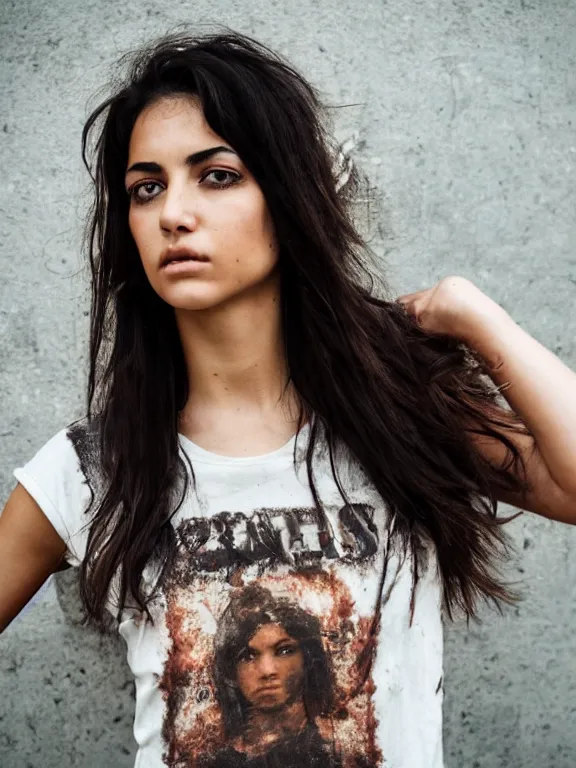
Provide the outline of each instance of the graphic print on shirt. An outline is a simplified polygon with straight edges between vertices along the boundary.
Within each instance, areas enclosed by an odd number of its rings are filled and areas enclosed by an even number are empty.
[[[179,549],[162,586],[169,640],[167,660],[159,684],[165,700],[163,731],[165,765],[186,768],[303,768],[369,768],[383,765],[376,741],[371,664],[379,627],[374,615],[359,612],[344,574],[348,572],[361,585],[363,573],[374,567],[380,539],[374,520],[374,508],[362,503],[326,509],[331,525],[321,524],[315,508],[261,509],[250,514],[223,512],[209,518],[187,518],[176,527]]]

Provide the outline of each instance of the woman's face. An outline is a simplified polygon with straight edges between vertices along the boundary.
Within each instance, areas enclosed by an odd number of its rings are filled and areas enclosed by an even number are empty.
[[[276,284],[277,251],[272,221],[261,189],[232,148],[210,129],[199,106],[193,98],[187,96],[165,97],[144,109],[137,118],[131,135],[125,184],[130,194],[129,227],[138,249],[145,272],[154,290],[169,304],[176,308],[193,310],[210,309],[240,296]],[[190,249],[194,259],[164,266],[163,260],[171,248]],[[215,154],[209,151],[221,147]]]
[[[280,624],[266,624],[258,629],[248,643],[237,665],[237,683],[244,697],[253,708],[261,710],[281,709],[301,697],[304,669],[303,654],[298,642],[291,637]]]

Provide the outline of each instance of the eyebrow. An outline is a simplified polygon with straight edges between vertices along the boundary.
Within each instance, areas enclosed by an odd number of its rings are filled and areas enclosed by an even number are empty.
[[[233,154],[237,156],[236,152],[230,148],[225,146],[218,146],[199,151],[186,157],[185,164],[190,167],[198,165],[207,159],[218,153],[224,152]],[[159,173],[163,170],[160,164],[153,162],[136,162],[127,169],[126,174],[135,171],[141,171],[146,172]]]

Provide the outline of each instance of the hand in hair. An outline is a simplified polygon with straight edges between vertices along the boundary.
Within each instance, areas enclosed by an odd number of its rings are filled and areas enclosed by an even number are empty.
[[[424,332],[452,337],[464,343],[484,361],[486,371],[506,399],[511,410],[483,405],[485,415],[491,415],[498,420],[498,435],[488,434],[471,419],[462,425],[480,456],[493,466],[502,469],[510,466],[510,455],[502,438],[511,441],[522,458],[526,470],[527,490],[513,492],[493,486],[494,497],[499,500],[562,522],[576,524],[576,406],[575,402],[576,376],[561,360],[517,325],[506,311],[464,277],[447,277],[431,288],[400,297],[398,301]]]
[[[397,300],[422,329],[431,333],[449,336],[470,343],[471,334],[479,321],[488,316],[503,313],[503,309],[466,278],[459,276],[447,276],[430,288],[401,296]]]

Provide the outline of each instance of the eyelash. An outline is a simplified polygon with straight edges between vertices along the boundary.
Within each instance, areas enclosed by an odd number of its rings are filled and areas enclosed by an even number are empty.
[[[200,184],[210,175],[214,173],[226,173],[231,179],[223,184],[214,184],[208,185],[215,189],[225,189],[240,181],[242,177],[238,173],[223,169],[212,169],[203,175],[200,180]],[[144,199],[138,199],[137,193],[140,188],[150,185],[157,185],[160,183],[152,180],[140,182],[132,186],[127,192],[130,199],[137,205],[144,205],[155,199],[155,196]]]
[[[277,654],[281,656],[287,655],[291,655],[296,652],[297,649],[296,646],[283,646],[277,649]],[[250,651],[246,651],[238,657],[240,661],[247,662],[251,662],[256,658],[256,654],[250,652]]]

